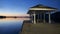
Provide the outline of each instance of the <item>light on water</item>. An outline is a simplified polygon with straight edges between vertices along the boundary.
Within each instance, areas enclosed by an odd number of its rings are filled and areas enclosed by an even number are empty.
[[[23,20],[19,18],[8,18],[4,19],[0,19],[0,34],[18,34],[20,32],[23,22]]]

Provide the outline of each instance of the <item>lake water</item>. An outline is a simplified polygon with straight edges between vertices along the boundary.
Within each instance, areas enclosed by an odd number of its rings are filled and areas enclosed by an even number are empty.
[[[0,34],[17,34],[21,31],[22,23],[23,25],[23,20],[26,20],[23,18],[3,18],[5,19],[0,19]],[[29,20],[28,18],[27,20]]]

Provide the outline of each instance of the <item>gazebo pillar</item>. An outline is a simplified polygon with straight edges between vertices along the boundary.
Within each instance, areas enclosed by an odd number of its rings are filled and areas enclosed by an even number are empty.
[[[37,24],[39,19],[39,14],[37,14]]]
[[[33,14],[30,14],[31,19],[30,17],[30,19],[32,22],[33,24]]]
[[[42,13],[40,13],[40,18],[42,23]]]
[[[39,23],[39,15],[38,13],[37,19],[37,23]]]
[[[44,24],[45,22],[45,13],[43,13],[44,15]]]
[[[39,13],[38,15],[38,20],[39,18]]]
[[[33,16],[34,14],[34,24],[36,24],[36,17],[35,10]]]
[[[49,11],[49,23],[51,23],[51,16]]]

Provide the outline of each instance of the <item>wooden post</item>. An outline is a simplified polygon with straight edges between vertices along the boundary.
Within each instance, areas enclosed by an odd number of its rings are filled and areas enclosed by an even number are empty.
[[[51,23],[51,17],[50,19],[51,15],[50,17],[50,11],[49,13],[49,23]]]
[[[44,24],[45,22],[45,12],[44,14]]]
[[[40,19],[42,23],[42,13],[40,13]]]
[[[38,18],[37,22],[39,22],[39,15],[38,13]]]
[[[33,14],[30,14],[30,17],[32,18],[30,18],[33,24]]]
[[[34,24],[36,24],[36,17],[35,10],[33,16],[34,14]]]

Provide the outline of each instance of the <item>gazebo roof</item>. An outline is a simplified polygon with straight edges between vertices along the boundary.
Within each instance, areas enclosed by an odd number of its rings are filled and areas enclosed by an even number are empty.
[[[50,7],[40,4],[37,5],[30,8],[46,8],[55,9],[57,8]]]
[[[34,11],[38,11],[38,13],[41,12],[45,11],[43,12],[50,11],[57,10],[57,8],[50,7],[42,5],[43,4],[38,4],[38,5],[31,7],[30,8],[28,12],[28,14],[33,12]]]

